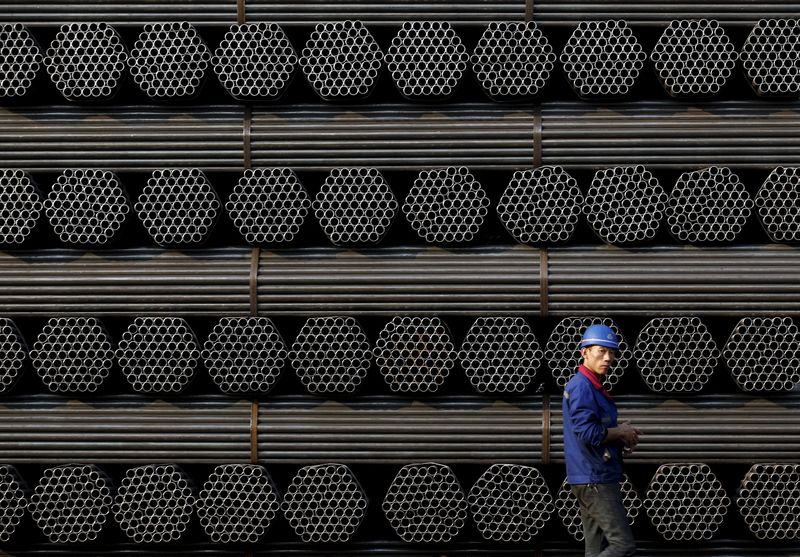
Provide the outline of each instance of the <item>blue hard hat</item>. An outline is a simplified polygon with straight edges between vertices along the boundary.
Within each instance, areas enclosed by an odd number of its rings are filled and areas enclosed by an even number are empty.
[[[599,324],[588,326],[584,333],[579,348],[583,348],[594,345],[598,345],[614,349],[619,351],[619,343],[617,334],[607,325]]]

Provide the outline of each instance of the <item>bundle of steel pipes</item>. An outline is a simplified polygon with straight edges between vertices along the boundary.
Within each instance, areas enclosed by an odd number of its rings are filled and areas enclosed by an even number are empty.
[[[535,537],[548,521],[555,508],[553,501],[542,474],[535,468],[528,466],[501,464],[495,464],[485,471],[474,484],[468,495],[468,501],[474,521],[484,539],[502,542],[526,542]]]
[[[43,475],[30,497],[29,510],[34,521],[51,543],[85,543],[97,539],[108,520],[113,501],[111,481],[103,471],[92,465],[64,465],[45,470]]]
[[[736,325],[726,343],[722,354],[734,380],[743,391],[791,391],[800,380],[800,373],[794,363],[800,360],[799,346],[797,341],[800,330],[791,318],[761,318],[742,318]]]
[[[738,236],[748,219],[753,206],[752,200],[736,174],[726,167],[711,167],[682,174],[671,192],[666,212],[669,231],[679,241],[688,243],[731,242]]]
[[[583,195],[575,179],[559,166],[544,166],[531,170],[518,171],[514,173],[497,206],[497,213],[504,226],[517,242],[525,244],[544,245],[552,245],[565,243],[573,236],[584,202]]]
[[[342,21],[318,24],[305,44],[299,62],[308,81],[319,96],[325,100],[363,98],[369,95],[374,87],[383,64],[384,53],[368,29],[359,21]]]
[[[217,195],[201,170],[184,168],[182,169],[167,169],[154,171],[134,206],[137,213],[148,233],[158,245],[193,245],[202,244],[207,238],[213,228],[218,216],[221,204]]]
[[[0,207],[0,218],[2,222],[0,226],[0,242],[7,245],[22,244],[32,232],[43,210],[41,196],[29,174],[17,169],[2,169],[0,173],[0,195],[4,201]]]
[[[184,320],[179,318],[138,317],[124,332],[116,350],[116,357],[126,379],[134,391],[147,393],[182,392],[194,377],[200,356],[197,340],[192,330]]]
[[[406,542],[445,543],[457,536],[466,523],[468,504],[459,481],[448,466],[431,462],[423,464],[412,464],[402,467],[394,478],[387,492],[382,505],[386,517],[398,536]]]
[[[197,512],[206,535],[215,543],[255,543],[261,541],[270,529],[280,510],[279,496],[270,475],[263,466],[244,464],[230,464],[215,467],[199,495],[197,502]]]
[[[449,167],[442,169],[424,171],[418,176],[403,204],[403,211],[412,227],[422,239],[429,243],[448,244],[469,242],[477,235],[488,212],[489,200],[480,184],[466,167]]]
[[[289,353],[279,332],[270,318],[241,318],[222,318],[215,325],[204,344],[201,354],[205,366],[215,384],[225,393],[268,393],[279,379]]]
[[[108,377],[113,363],[114,353],[108,334],[101,322],[95,318],[76,317],[78,318],[50,318],[38,336],[30,355],[32,365],[43,382],[52,393],[90,393],[98,390]]]
[[[0,515],[0,542],[6,543],[12,538],[22,522],[28,502],[29,490],[27,484],[22,478],[14,466],[2,465],[0,469],[0,507],[2,511]]]
[[[3,318],[0,321],[0,372],[0,392],[4,393],[12,389],[20,377],[27,358],[27,346],[24,339],[13,321],[9,319]]]
[[[393,39],[385,57],[386,65],[399,92],[405,97],[411,99],[440,99],[450,97],[459,85],[469,62],[469,55],[461,39],[449,22],[435,21],[404,22]]]
[[[485,93],[493,99],[504,100],[519,97],[535,97],[543,90],[553,70],[556,58],[553,48],[547,38],[534,22],[495,22],[490,23],[482,35],[472,55],[471,61],[473,71]]]
[[[648,387],[655,392],[698,392],[708,383],[717,365],[720,355],[716,344],[706,325],[697,317],[678,317],[676,318],[657,318],[652,320],[639,332],[633,352],[635,364]]]
[[[198,94],[210,64],[211,52],[192,24],[187,22],[151,23],[145,25],[132,50],[128,62],[134,81],[148,97],[155,99],[192,97]]]
[[[596,21],[581,22],[573,32],[561,53],[560,59],[565,75],[576,94],[582,98],[596,98],[619,97],[627,95],[635,83],[646,59],[646,54],[630,28],[624,20],[602,20]]]
[[[180,540],[188,526],[196,504],[195,490],[191,479],[179,466],[171,464],[148,465],[128,470],[118,489],[113,505],[113,512],[121,529],[129,538],[138,543],[160,543]]]
[[[438,390],[448,377],[455,364],[456,358],[456,350],[446,325],[437,317],[416,317],[398,316],[389,321],[381,330],[375,344],[374,357],[381,374],[392,391],[405,393],[434,392]]]
[[[63,25],[47,50],[43,62],[51,79],[66,100],[88,100],[107,99],[113,96],[119,88],[128,57],[126,48],[118,32],[104,21],[97,23],[75,23]]]
[[[796,96],[800,91],[800,76],[793,72],[785,72],[781,70],[786,61],[797,58],[797,45],[796,38],[800,32],[800,22],[796,19],[782,19],[760,19],[753,28],[741,50],[740,59],[751,86],[759,96]]]
[[[111,243],[123,225],[131,208],[127,195],[118,177],[112,172],[95,169],[77,169],[66,169],[59,177],[43,201],[44,214],[61,242],[65,244],[103,246]]]
[[[377,244],[382,240],[390,227],[398,211],[398,202],[382,174],[375,168],[342,168],[331,171],[316,196],[312,205],[317,219],[325,234],[334,245],[354,245]]]
[[[458,355],[461,366],[474,389],[480,393],[522,393],[531,385],[544,355],[531,328],[524,319],[517,317],[480,317],[472,324],[465,337]]]
[[[619,245],[641,242],[653,239],[657,233],[668,202],[667,195],[652,174],[642,166],[630,166],[626,167],[614,167],[599,171],[594,176],[583,207],[587,221],[595,232],[605,243]]]
[[[29,91],[43,61],[43,57],[37,42],[26,27],[19,23],[0,25],[0,45],[2,45],[3,63],[0,85],[0,98],[14,98],[23,96]]]
[[[795,540],[800,538],[800,523],[796,510],[800,497],[798,490],[798,483],[800,476],[800,464],[754,464],[742,479],[736,500],[739,511],[751,532],[760,540]]]
[[[212,66],[221,84],[234,99],[241,100],[257,99],[276,100],[282,95],[291,82],[299,60],[295,51],[281,27],[274,23],[260,22],[230,26],[211,59]]]
[[[738,59],[738,54],[725,31],[716,20],[701,19],[697,20],[672,20],[659,38],[650,56],[655,67],[656,73],[665,90],[673,97],[694,96],[710,96],[718,94],[730,77]]]
[[[753,198],[745,185],[729,167],[710,167],[681,174],[668,197],[651,171],[640,165],[597,170],[584,199],[576,180],[557,166],[515,172],[494,210],[516,242],[546,246],[567,242],[574,232],[580,212],[602,242],[621,246],[654,241],[663,223],[678,243],[729,244],[736,241],[748,224],[755,207],[762,227],[772,242],[793,241],[800,235],[800,204],[790,192],[800,184],[797,168],[776,167]],[[398,212],[399,202],[379,169],[350,167],[331,170],[311,203],[304,187],[290,168],[248,169],[229,195],[225,207],[229,218],[250,245],[277,245],[307,238],[312,233],[303,224],[310,208],[331,244],[340,246],[380,244],[385,238]],[[28,173],[18,169],[4,169],[0,184],[6,191],[0,199],[0,242],[13,246],[24,242],[33,234],[42,211],[62,244],[102,246],[112,243],[130,211],[127,195],[115,173],[96,169],[68,169],[60,175],[43,201]],[[467,167],[449,167],[422,171],[413,182],[401,206],[406,219],[422,241],[433,244],[467,243],[477,239],[489,216],[490,197]],[[222,201],[201,169],[156,169],[146,183],[134,207],[138,217],[155,244],[190,246],[208,241],[221,214]]]
[[[353,317],[320,317],[310,319],[305,322],[295,341],[289,354],[292,366],[306,389],[312,393],[352,393],[356,391],[368,373],[372,357],[370,346],[366,336],[358,322]]]
[[[680,464],[666,464],[659,467],[649,484],[644,503],[646,511],[657,531],[667,540],[703,540],[712,538],[722,522],[730,504],[730,500],[719,480],[705,463],[682,463]]]
[[[356,533],[366,513],[368,502],[360,485],[348,467],[344,465],[328,463],[301,468],[294,477],[285,494],[281,508],[292,529],[306,542],[321,543],[346,542]]]
[[[310,210],[311,202],[307,192],[293,171],[287,168],[248,169],[234,187],[225,206],[231,220],[248,244],[258,245],[290,243],[295,240]]]

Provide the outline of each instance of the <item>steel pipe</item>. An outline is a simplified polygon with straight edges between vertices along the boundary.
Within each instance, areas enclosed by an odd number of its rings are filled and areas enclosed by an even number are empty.
[[[542,415],[541,399],[516,400],[513,404],[502,402],[488,402],[484,399],[454,398],[410,402],[406,399],[392,398],[357,399],[344,403],[290,397],[270,399],[259,404],[258,433],[258,459],[264,464],[338,460],[350,463],[401,463],[432,460],[444,463],[492,463],[498,461],[528,465],[541,459]]]
[[[337,167],[372,167],[382,170],[414,170],[463,165],[473,170],[515,170],[535,166],[536,152],[541,150],[541,164],[593,168],[640,164],[650,169],[711,165],[741,168],[773,168],[780,165],[799,165],[800,119],[795,106],[753,101],[723,101],[695,108],[671,101],[640,101],[605,108],[565,102],[548,102],[541,105],[541,134],[537,133],[535,111],[523,105],[461,104],[438,106],[385,104],[365,106],[322,107],[310,104],[253,109],[250,131],[251,165],[327,171]],[[224,106],[196,109],[123,106],[105,109],[43,107],[0,110],[0,165],[25,169],[50,170],[84,166],[116,170],[138,170],[179,165],[214,170],[240,170],[244,163],[244,111],[236,106]]]
[[[413,170],[464,165],[473,170],[509,170],[533,166],[534,141],[533,134],[533,114],[529,107],[486,104],[462,104],[409,106],[405,103],[366,106],[324,107],[313,105],[284,106],[253,110],[251,134],[252,166],[288,166],[296,170],[329,170],[336,167],[372,167],[382,170]]]
[[[65,400],[61,397],[41,395],[15,398],[0,404],[0,462],[15,463],[59,464],[71,461],[98,463],[142,463],[170,460],[186,463],[225,463],[250,461],[251,402],[211,397],[183,399],[179,404],[133,397],[96,398],[89,403]]]
[[[15,252],[0,255],[0,280],[6,289],[0,307],[4,315],[39,315],[68,314],[72,316],[137,315],[248,315],[250,310],[249,281],[251,258],[250,249],[232,248],[181,253],[147,249],[138,249],[90,253],[61,250],[43,250],[25,253]]]
[[[791,105],[779,105],[753,101],[724,101],[698,107],[690,107],[670,101],[640,101],[608,107],[590,107],[584,104],[566,102],[544,103],[542,107],[542,134],[541,151],[543,164],[557,164],[567,167],[601,168],[619,165],[640,164],[650,169],[699,167],[711,165],[741,168],[773,168],[780,165],[800,165],[800,113]]]
[[[103,107],[41,106],[0,109],[0,166],[5,167],[60,172],[67,168],[99,168],[112,171],[138,171],[179,166],[201,168],[206,171],[217,170],[240,170],[243,165],[243,108],[235,106],[172,107],[118,106]]]
[[[384,248],[353,251],[319,248],[260,252],[255,280],[258,312],[265,315],[394,315],[401,313],[420,315],[539,315],[543,295],[547,296],[549,315],[566,316],[585,314],[680,316],[688,314],[747,316],[798,315],[797,293],[800,289],[800,258],[796,249],[785,246],[741,246],[726,248],[653,247],[622,250],[608,247],[551,248],[547,253],[546,289],[541,288],[540,251],[526,246],[486,246],[465,249],[413,248]],[[159,250],[137,249],[89,254],[59,250],[0,254],[0,286],[4,291],[0,309],[5,315],[65,314],[94,316],[113,315],[247,315],[256,305],[250,294],[252,255],[239,247],[179,253]]]
[[[701,460],[706,463],[750,463],[756,461],[797,461],[800,457],[800,418],[798,412],[800,401],[795,395],[772,400],[740,395],[703,395],[684,400],[668,399],[651,395],[617,395],[615,399],[618,405],[620,419],[630,421],[645,432],[641,443],[627,460],[630,463],[644,462],[655,463]],[[553,462],[563,462],[563,418],[559,405],[551,406],[550,445]]]
[[[35,4],[13,0],[4,4],[5,20],[17,21],[33,26],[51,27],[76,21],[89,22],[104,22],[110,25],[131,26],[139,27],[149,23],[166,21],[187,20],[199,25],[223,25],[233,23],[237,20],[237,6],[229,0],[205,0],[201,3],[191,0],[174,0],[166,3],[155,0],[87,0],[43,0]]]
[[[439,20],[468,25],[486,24],[495,21],[519,21],[525,18],[526,4],[524,0],[503,0],[488,2],[484,0],[461,0],[457,1],[443,0],[404,0],[390,4],[375,0],[328,0],[324,2],[311,3],[288,1],[247,0],[246,5],[247,20],[272,21],[289,26],[306,26],[313,25],[321,21],[337,21],[357,19],[369,25],[391,26],[395,27],[406,21],[419,20]]]
[[[765,2],[755,2],[751,0],[720,0],[710,3],[700,3],[684,1],[678,3],[661,0],[638,0],[634,2],[609,2],[602,0],[536,0],[533,9],[533,19],[542,25],[548,26],[571,27],[586,19],[604,19],[617,18],[626,20],[629,24],[639,26],[666,26],[671,20],[680,19],[690,20],[715,19],[725,26],[750,27],[763,18],[793,18],[800,10],[800,3],[790,0],[772,0]]]

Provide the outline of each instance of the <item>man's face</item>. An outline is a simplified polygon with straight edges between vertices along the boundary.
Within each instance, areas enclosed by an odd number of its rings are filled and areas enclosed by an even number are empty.
[[[586,367],[595,373],[601,375],[605,375],[610,367],[616,359],[616,353],[614,349],[598,345],[594,345],[581,349],[581,353]]]

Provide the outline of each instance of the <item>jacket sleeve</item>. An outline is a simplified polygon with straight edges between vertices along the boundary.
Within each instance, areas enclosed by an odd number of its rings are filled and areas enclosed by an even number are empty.
[[[607,434],[607,430],[602,424],[600,414],[591,394],[581,389],[575,389],[569,393],[569,397],[567,403],[569,410],[569,418],[571,422],[573,430],[580,440],[589,445],[597,447],[602,444]]]

